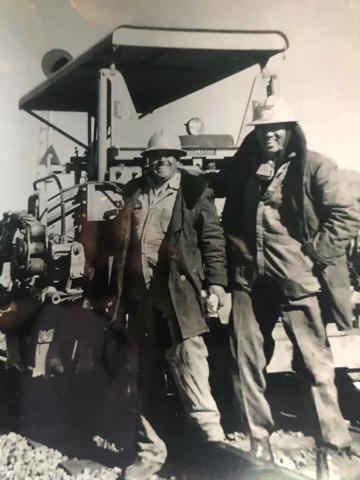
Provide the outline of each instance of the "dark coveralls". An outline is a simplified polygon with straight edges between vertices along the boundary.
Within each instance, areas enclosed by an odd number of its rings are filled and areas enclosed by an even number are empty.
[[[131,338],[135,339],[138,345],[138,405],[139,413],[137,437],[137,451],[139,457],[163,463],[167,454],[165,443],[160,437],[163,422],[166,417],[164,407],[165,390],[164,377],[166,360],[189,418],[200,430],[206,440],[217,441],[224,439],[219,412],[210,390],[206,347],[201,334],[208,330],[202,311],[201,292],[203,280],[208,284],[226,285],[225,242],[212,198],[212,192],[206,188],[206,182],[183,172],[178,172],[159,191],[153,190],[150,176],[144,176],[129,183],[126,192],[127,198],[119,227],[120,234],[117,261],[119,300],[115,321],[125,312],[129,313],[128,331]]]
[[[350,301],[350,287],[344,259],[345,248],[356,230],[360,218],[355,206],[338,183],[336,169],[332,161],[306,150],[305,138],[297,125],[292,132],[288,146],[273,179],[266,183],[257,179],[256,172],[262,158],[254,132],[246,138],[228,171],[208,178],[217,195],[226,197],[223,220],[227,243],[229,270],[233,301],[230,323],[231,348],[234,361],[234,385],[243,420],[249,433],[255,438],[266,438],[274,428],[270,409],[264,394],[266,386],[264,375],[266,364],[266,354],[271,353],[272,331],[280,314],[286,332],[297,354],[299,373],[306,373],[304,380],[308,382],[319,425],[319,441],[340,448],[350,446],[350,437],[338,404],[331,353],[319,304],[319,297],[326,294],[330,313],[342,328],[347,328],[346,321],[351,322]],[[331,268],[337,264],[337,281],[331,274]],[[345,308],[336,302],[337,298],[345,302]]]

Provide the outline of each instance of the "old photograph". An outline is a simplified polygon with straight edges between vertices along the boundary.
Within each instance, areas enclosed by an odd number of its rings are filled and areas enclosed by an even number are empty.
[[[1,86],[0,266],[0,480],[360,480],[360,170],[357,137],[360,124],[359,63],[360,37],[360,3],[356,0],[152,0],[0,0]]]

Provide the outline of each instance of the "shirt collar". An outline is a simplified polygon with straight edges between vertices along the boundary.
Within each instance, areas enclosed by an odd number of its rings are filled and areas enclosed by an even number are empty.
[[[181,174],[179,170],[177,170],[175,174],[168,180],[168,187],[173,189],[175,190],[179,190],[180,186]]]
[[[179,190],[180,186],[181,174],[179,170],[177,170],[173,176],[167,181],[159,187],[162,192],[163,190],[163,192],[169,188],[173,189],[174,190]],[[150,188],[154,189],[154,184],[153,179],[151,175],[148,175],[147,179],[149,184]]]

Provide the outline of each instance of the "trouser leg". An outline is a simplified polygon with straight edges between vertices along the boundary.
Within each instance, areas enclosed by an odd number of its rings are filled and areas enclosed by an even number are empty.
[[[351,439],[345,422],[340,411],[337,396],[337,392],[334,380],[334,371],[331,351],[321,317],[320,307],[316,295],[302,299],[290,300],[282,307],[284,326],[288,335],[301,356],[301,360],[309,375],[312,398],[315,406],[320,429],[320,442],[339,448],[349,447]]]
[[[170,297],[164,288],[161,296],[154,295],[144,299],[143,305],[139,306],[137,315],[142,315],[146,312],[151,312],[152,318],[147,316],[147,323],[149,334],[143,345],[150,347],[141,349],[140,357],[138,386],[139,412],[138,440],[137,445],[139,457],[147,458],[161,463],[165,461],[167,453],[165,444],[158,434],[161,430],[161,424],[164,420],[166,407],[166,388],[164,374],[164,367],[165,355],[180,396],[189,417],[200,429],[207,440],[218,441],[224,439],[224,433],[220,424],[220,415],[216,404],[211,394],[209,382],[209,369],[207,360],[208,352],[202,337],[193,337],[180,342],[179,335],[179,329]]]
[[[164,463],[167,456],[167,450],[161,435],[164,430],[167,414],[165,374],[165,348],[160,330],[164,322],[158,311],[154,306],[153,298],[149,295],[145,295],[141,300],[132,306],[129,322],[138,344],[137,385],[138,419],[136,438],[137,453],[139,458]]]
[[[247,291],[239,290],[234,290],[232,294],[232,311],[230,317],[230,344],[233,361],[233,376],[235,400],[241,409],[241,417],[250,434],[254,437],[260,439],[268,436],[273,428],[273,421],[269,405],[264,395],[266,387],[264,372],[266,365],[266,361],[263,348],[264,340],[258,322],[255,316],[251,297]]]
[[[138,411],[137,442],[137,449],[138,457],[147,459],[161,463],[165,462],[167,455],[167,450],[164,442],[159,435],[164,429],[164,424],[167,415],[166,398],[166,389],[164,373],[164,351],[156,345],[151,342],[146,342],[140,346],[138,372]]]
[[[281,313],[280,304],[281,294],[277,285],[267,278],[259,278],[254,285],[251,294],[254,313],[262,335],[264,343],[263,348],[267,366],[270,363],[275,349],[275,341],[272,335],[272,333]]]
[[[209,382],[209,368],[207,359],[208,355],[207,349],[202,336],[195,336],[173,344],[166,352],[166,358],[175,382],[186,412],[193,423],[197,425],[206,439],[210,441],[219,441],[224,439],[224,433],[220,423],[220,415],[215,401],[211,393]]]
[[[20,342],[20,338],[18,334],[14,333],[7,333],[5,337],[6,339],[6,346],[7,354],[6,367],[9,368],[13,367],[22,368],[22,363],[23,363],[21,355]]]

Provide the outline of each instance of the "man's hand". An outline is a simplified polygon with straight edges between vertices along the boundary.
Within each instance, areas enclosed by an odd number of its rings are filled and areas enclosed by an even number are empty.
[[[218,309],[219,309],[224,306],[225,302],[225,291],[223,287],[219,285],[210,285],[208,289],[209,295],[211,294],[215,294],[217,296],[218,300]]]

